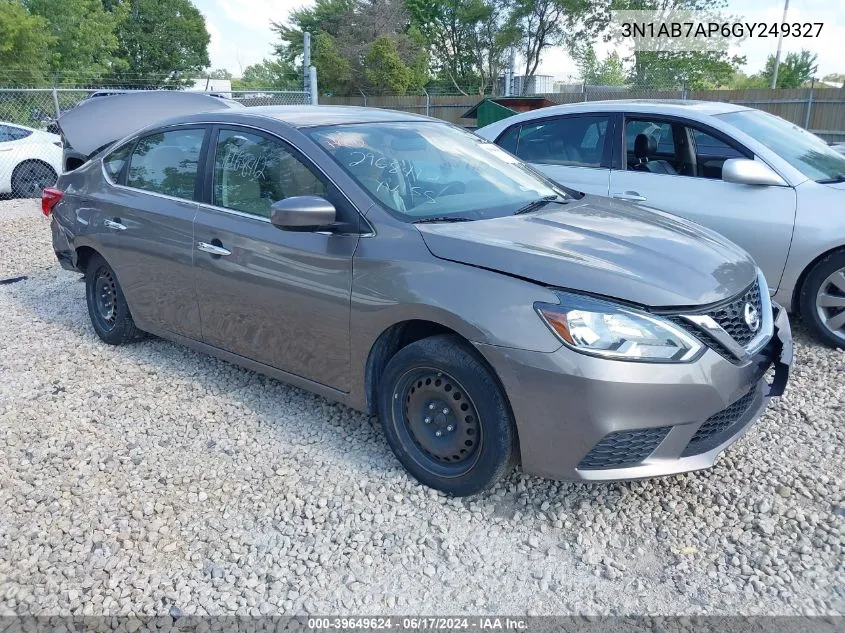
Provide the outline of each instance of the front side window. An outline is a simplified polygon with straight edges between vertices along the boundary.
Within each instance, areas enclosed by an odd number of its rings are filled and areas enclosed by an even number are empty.
[[[131,156],[126,185],[130,187],[185,199],[193,199],[197,177],[199,157],[205,132],[203,129],[186,129],[161,132],[139,139]]]
[[[218,206],[267,218],[271,215],[272,203],[294,196],[326,196],[326,185],[280,141],[268,137],[235,130],[221,130],[217,138],[214,169],[213,203]]]
[[[480,219],[511,214],[528,203],[544,197],[566,197],[566,193],[497,146],[475,135],[444,123],[428,122],[381,123],[337,125],[314,128],[307,132],[342,168],[378,201],[407,221],[444,216],[459,216],[463,219]]]
[[[518,140],[516,155],[527,162],[543,164],[589,167],[602,167],[605,145],[606,133],[609,121],[608,115],[588,115],[586,116],[570,116],[522,124]]]
[[[808,178],[820,182],[838,182],[845,181],[845,156],[837,153],[818,137],[794,124],[790,123],[779,117],[757,110],[744,110],[722,114],[717,116],[763,144]]]

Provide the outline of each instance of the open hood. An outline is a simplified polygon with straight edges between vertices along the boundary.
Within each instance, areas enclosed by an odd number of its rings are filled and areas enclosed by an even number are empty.
[[[756,266],[746,252],[717,234],[695,224],[668,214],[600,197],[587,196],[562,206],[550,204],[541,212],[461,223],[417,224],[428,249],[437,257],[502,272],[563,289],[576,290],[624,300],[650,307],[687,307],[715,303],[738,294],[757,278]]]
[[[174,91],[141,91],[137,92],[90,98],[60,116],[57,122],[65,141],[66,151],[72,149],[76,155],[87,158],[100,149],[140,129],[175,116],[229,108],[241,108],[245,106],[237,102],[203,93]]]

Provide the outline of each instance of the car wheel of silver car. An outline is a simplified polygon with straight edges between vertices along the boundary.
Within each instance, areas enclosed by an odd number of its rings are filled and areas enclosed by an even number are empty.
[[[16,167],[13,173],[11,185],[13,195],[22,198],[37,198],[41,197],[44,189],[55,185],[57,180],[57,175],[54,169],[45,163],[34,161],[25,162]]]
[[[421,483],[456,496],[471,495],[490,487],[511,470],[516,453],[515,427],[509,405],[497,380],[477,353],[457,337],[442,335],[420,340],[403,348],[388,362],[379,385],[379,413],[388,442],[403,466]]]
[[[845,252],[839,251],[825,257],[812,267],[807,276],[802,288],[801,304],[800,306],[803,317],[809,324],[816,335],[829,345],[841,347],[845,347]]]
[[[111,345],[121,345],[143,337],[145,333],[138,329],[135,325],[116,275],[107,262],[99,255],[92,255],[87,264],[85,273],[87,306],[93,327],[100,339]]]

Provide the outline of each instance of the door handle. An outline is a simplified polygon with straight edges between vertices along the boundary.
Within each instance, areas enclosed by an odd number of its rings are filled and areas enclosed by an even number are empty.
[[[218,256],[227,256],[231,255],[231,251],[227,249],[217,245],[203,242],[197,242],[197,249],[203,252]]]
[[[648,199],[644,196],[640,195],[637,191],[626,191],[624,192],[619,192],[611,194],[612,198],[633,202],[643,202]]]
[[[118,221],[114,220],[106,219],[103,223],[105,227],[115,230],[122,231],[126,230],[128,227]]]

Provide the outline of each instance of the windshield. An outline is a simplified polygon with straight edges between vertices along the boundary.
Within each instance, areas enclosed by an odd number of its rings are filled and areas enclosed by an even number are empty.
[[[806,176],[818,182],[828,181],[833,182],[845,178],[845,157],[837,153],[818,137],[795,125],[775,116],[756,110],[747,110],[717,115],[766,146]]]
[[[314,128],[309,133],[350,175],[384,205],[407,221],[416,221],[428,218],[445,218],[482,219],[510,214],[539,199],[565,197],[565,193],[528,168],[520,161],[495,145],[450,125],[432,122],[354,124]]]

